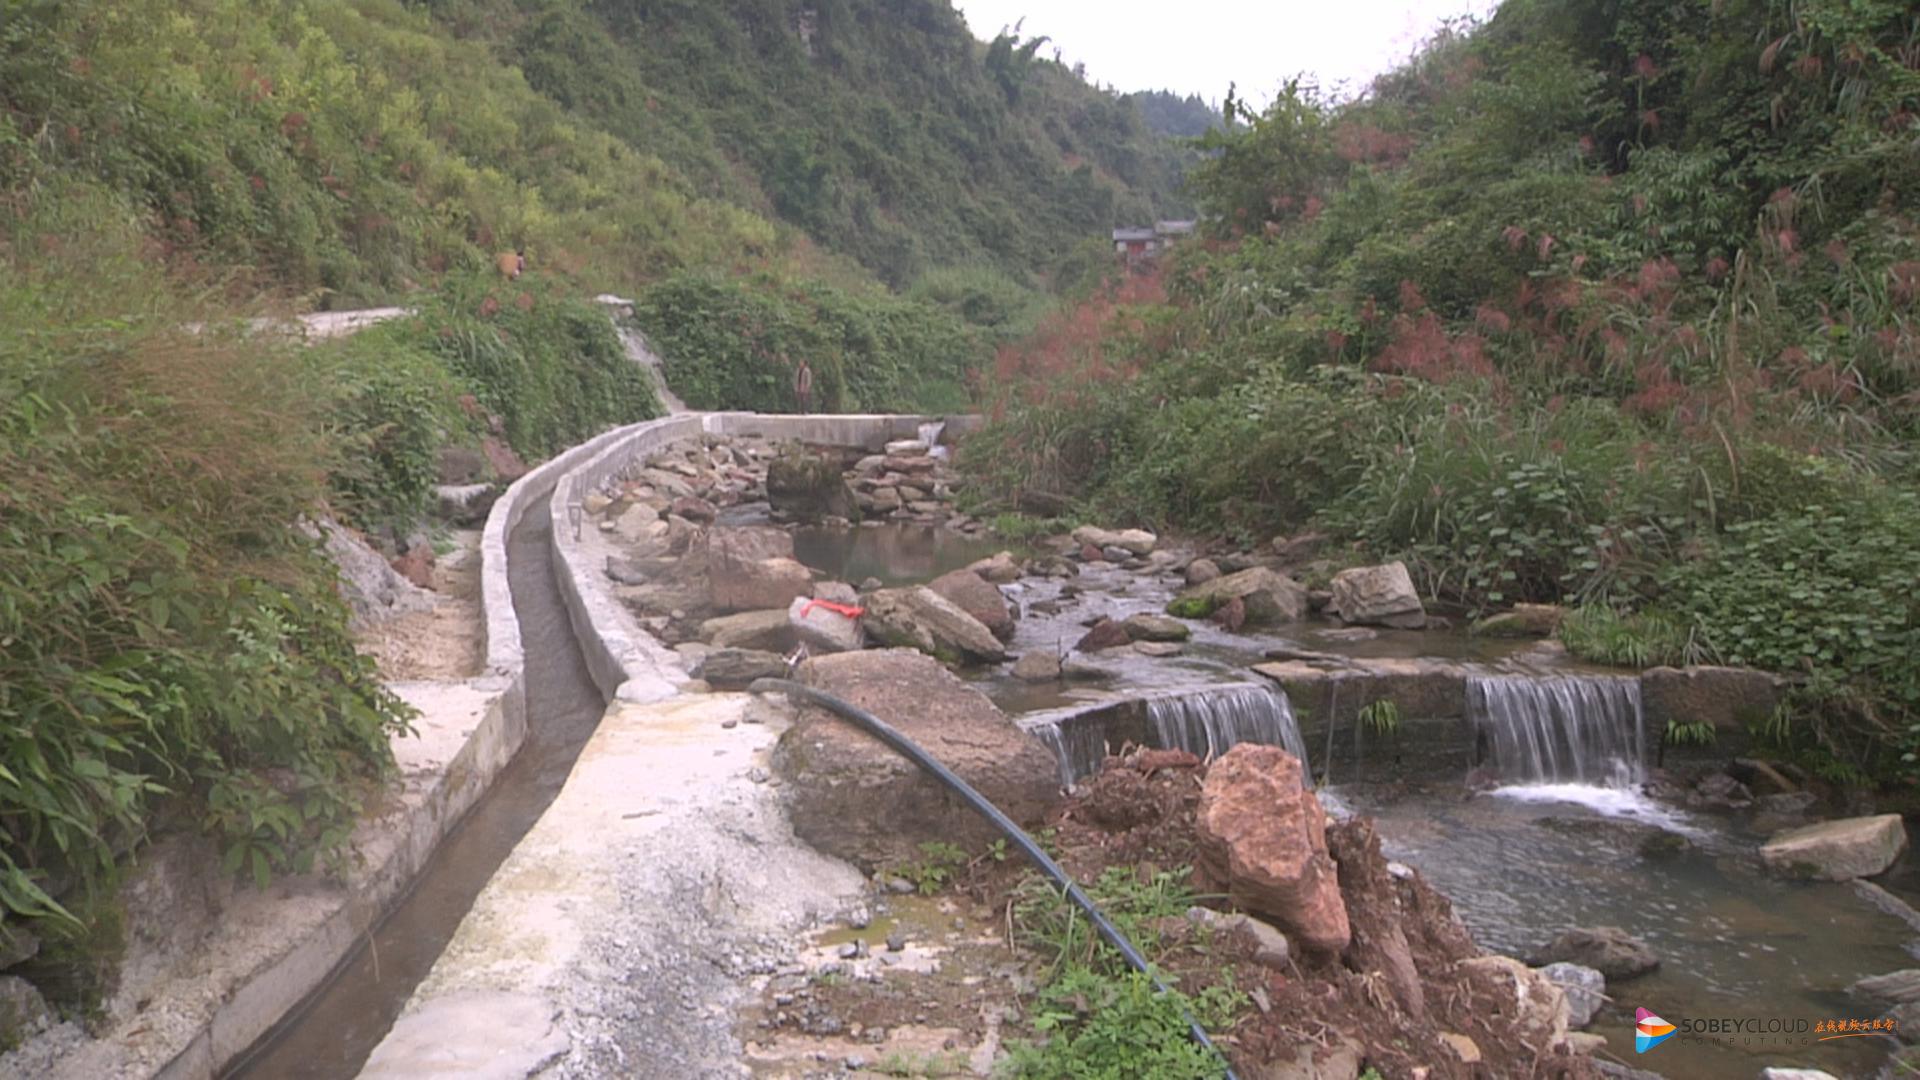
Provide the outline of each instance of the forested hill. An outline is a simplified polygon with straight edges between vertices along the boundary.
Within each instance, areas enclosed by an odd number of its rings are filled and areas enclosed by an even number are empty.
[[[1711,659],[1804,677],[1806,694],[1768,728],[1833,776],[1920,778],[1920,562],[1911,543],[1920,523],[1920,18],[1913,4],[1875,0],[1507,0],[1484,26],[1451,29],[1355,101],[1330,103],[1298,83],[1234,129],[1205,136],[1215,153],[1193,171],[1210,244],[1189,245],[1150,276],[1057,315],[998,359],[1006,422],[968,444],[978,470],[1010,496],[1074,494],[1097,513],[1235,534],[1247,542],[1310,529],[1339,541],[1338,559],[1402,558],[1431,597],[1474,617],[1521,601],[1569,604],[1562,641],[1588,659],[1641,664]]]
[[[765,209],[834,250],[849,254],[890,284],[903,286],[931,267],[986,261],[1017,275],[1051,270],[1061,252],[1117,223],[1148,221],[1186,209],[1175,197],[1179,150],[1147,127],[1130,101],[1094,89],[1053,58],[1046,40],[1003,33],[990,43],[979,42],[945,0],[448,0],[433,7],[439,20],[458,35],[485,34],[540,92],[687,173],[704,192]]]
[[[984,264],[1027,284],[1043,283],[1066,252],[1117,225],[1176,213],[1180,149],[1145,126],[1131,102],[1088,85],[1052,58],[1042,39],[977,41],[947,0],[304,0],[263,6],[224,0],[10,3],[0,31],[0,186],[97,185],[125,197],[168,251],[201,267],[244,268],[253,290],[303,294],[324,305],[387,300],[507,249],[525,246],[537,265],[605,287],[626,287],[685,267],[758,268],[798,255],[807,272],[852,283],[869,273],[900,289],[931,268]],[[809,255],[800,237],[860,264],[851,275]]]
[[[693,407],[792,409],[792,365],[807,360],[822,411],[965,409],[978,365],[1031,318],[1046,286],[1110,268],[1109,226],[1171,214],[1178,154],[1125,100],[1087,86],[1032,40],[975,41],[947,0],[274,0],[0,0],[0,681],[0,952],[15,917],[50,920],[67,936],[92,932],[81,903],[161,810],[219,836],[228,866],[263,880],[339,848],[406,712],[355,650],[334,572],[297,521],[327,517],[362,531],[390,557],[434,551],[422,527],[435,482],[509,479],[515,453],[530,460],[655,412],[658,403],[590,295],[630,294]],[[255,314],[405,303],[413,316],[311,348],[245,329]],[[82,986],[61,1007],[90,1007]]]
[[[1183,138],[1197,138],[1209,130],[1226,125],[1223,110],[1194,93],[1183,97],[1167,89],[1134,93],[1127,96],[1139,111],[1144,122],[1151,129],[1164,135]]]

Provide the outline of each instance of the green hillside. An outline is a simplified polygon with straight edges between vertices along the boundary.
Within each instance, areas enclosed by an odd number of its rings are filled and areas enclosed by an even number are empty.
[[[1145,129],[1133,108],[1036,55],[1037,42],[975,42],[946,2],[668,3],[347,0],[0,0],[0,908],[85,935],[88,896],[155,819],[205,828],[222,838],[230,869],[264,879],[337,849],[406,716],[354,651],[330,571],[297,521],[331,515],[378,537],[406,537],[424,511],[443,449],[471,448],[492,431],[529,461],[659,407],[589,295],[636,294],[656,336],[693,353],[688,395],[702,405],[782,409],[793,357],[812,356],[827,404],[844,408],[965,407],[971,378],[996,344],[1030,324],[1049,279],[1100,265],[1111,223],[1168,211],[1183,151]],[[392,302],[419,314],[337,344],[308,348],[247,332],[245,318]],[[529,274],[508,281],[497,258],[524,250]]]
[[[1230,134],[1213,132],[1196,187],[1218,245],[1191,249],[1164,273],[1057,315],[998,361],[1005,419],[973,457],[1009,501],[1033,490],[1251,542],[1313,528],[1337,539],[1337,559],[1405,558],[1429,593],[1468,618],[1524,600],[1579,605],[1566,641],[1590,658],[1641,664],[1708,658],[1775,669],[1804,679],[1800,706],[1771,719],[1762,735],[1809,752],[1837,776],[1912,774],[1920,736],[1920,566],[1908,541],[1920,529],[1913,443],[1920,429],[1920,24],[1911,4],[1833,0],[1671,3],[1511,0],[1477,32],[1446,35],[1356,103],[1334,106],[1295,89]]]
[[[881,3],[876,0],[447,0],[432,9],[451,28],[484,32],[525,71],[532,86],[631,143],[661,155],[710,193],[766,210],[833,251],[852,255],[889,285],[904,286],[929,270],[979,261],[1022,279],[1051,272],[1066,249],[1117,224],[1165,216],[1184,207],[1175,194],[1183,152],[1148,129],[1130,102],[1095,90],[1059,63],[1039,55],[1044,41],[1005,35],[979,43],[946,0]]]

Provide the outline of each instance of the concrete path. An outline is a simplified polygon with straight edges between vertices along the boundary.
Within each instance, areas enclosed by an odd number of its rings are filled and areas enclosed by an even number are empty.
[[[851,867],[819,855],[793,838],[765,769],[765,755],[785,725],[784,712],[737,694],[687,695],[650,705],[617,703],[609,710],[556,801],[494,876],[401,1019],[370,1059],[361,1077],[500,1076],[698,1078],[748,1075],[733,1027],[737,1003],[755,975],[769,975],[797,954],[803,929],[856,903],[864,881]]]

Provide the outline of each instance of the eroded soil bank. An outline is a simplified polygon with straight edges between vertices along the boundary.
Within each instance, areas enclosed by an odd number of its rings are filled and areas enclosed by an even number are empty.
[[[1228,886],[1204,869],[1196,811],[1208,766],[1180,751],[1145,750],[1115,759],[1055,811],[1042,835],[1065,868],[1107,902],[1113,915],[1178,989],[1197,998],[1229,990],[1238,997],[1234,1020],[1211,1033],[1243,1077],[1354,1077],[1370,1067],[1389,1077],[1600,1076],[1586,1055],[1598,1041],[1567,1033],[1567,1000],[1517,961],[1483,954],[1446,901],[1419,873],[1386,860],[1369,821],[1332,823],[1325,832],[1353,930],[1351,945],[1339,952],[1315,952],[1296,943],[1275,956],[1271,933],[1237,930],[1224,897]],[[984,1071],[1013,1044],[1083,1031],[1110,1005],[1094,992],[1067,995],[1065,1009],[1043,989],[1064,967],[1088,963],[1093,954],[1082,931],[1065,955],[1058,906],[1016,856],[995,850],[971,858],[933,848],[922,859],[876,873],[869,902],[849,922],[815,936],[808,971],[769,978],[741,1027],[756,1073],[767,1077],[957,1075]]]

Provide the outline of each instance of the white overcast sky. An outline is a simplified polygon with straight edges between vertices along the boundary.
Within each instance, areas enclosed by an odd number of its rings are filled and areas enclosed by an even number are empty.
[[[1288,77],[1310,71],[1328,91],[1344,80],[1349,95],[1363,90],[1370,80],[1403,59],[1447,17],[1469,13],[1484,17],[1499,5],[1492,0],[1151,0],[955,0],[976,37],[987,40],[1025,16],[1022,39],[1044,34],[1053,38],[1038,54],[1050,58],[1057,46],[1065,63],[1084,62],[1090,80],[1126,91],[1169,89],[1218,101],[1235,82],[1242,98],[1264,104]]]

